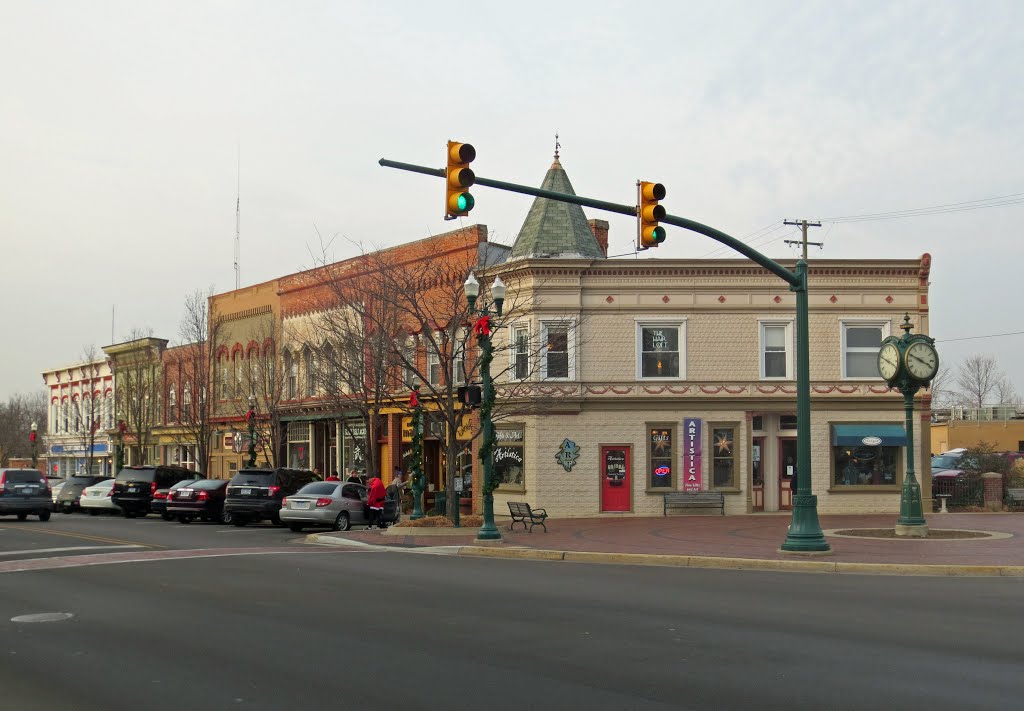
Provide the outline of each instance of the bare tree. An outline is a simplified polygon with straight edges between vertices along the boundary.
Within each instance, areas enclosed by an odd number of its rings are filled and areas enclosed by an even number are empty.
[[[997,385],[1004,377],[997,365],[995,358],[991,355],[975,354],[962,362],[958,368],[955,383],[961,403],[966,406],[980,410],[992,397],[996,392]]]
[[[102,401],[93,390],[94,381],[98,379],[100,371],[98,351],[94,345],[89,345],[82,350],[82,385],[79,397],[72,406],[75,410],[73,416],[75,432],[84,452],[86,464],[85,474],[93,474],[93,453],[97,434],[102,424]]]
[[[272,313],[268,313],[262,323],[253,326],[248,335],[249,340],[259,345],[260,350],[259,357],[249,357],[240,381],[243,391],[236,400],[236,414],[243,417],[248,411],[250,397],[254,406],[256,428],[255,433],[257,449],[262,452],[264,459],[275,467],[284,466],[281,457],[285,436],[281,419],[281,406],[288,396],[289,374],[282,359],[283,331]]]
[[[35,392],[29,395],[15,394],[0,404],[0,466],[8,466],[11,457],[31,456],[31,423],[36,422],[38,426],[37,437],[41,437],[45,433],[47,418],[47,395],[42,392]]]
[[[1010,405],[1016,407],[1020,406],[1021,400],[1012,381],[1005,375],[996,382],[994,389],[995,396],[998,404],[1003,405]]]
[[[115,357],[115,397],[118,419],[125,423],[125,435],[135,440],[129,447],[134,453],[132,464],[147,464],[153,428],[159,421],[160,403],[160,359],[163,341],[146,344],[140,342],[151,337],[151,331],[133,329],[125,343],[130,344],[140,340],[138,347],[122,353]]]
[[[214,401],[213,393],[216,351],[223,328],[223,322],[220,316],[212,310],[212,298],[214,291],[211,286],[206,292],[198,290],[186,297],[184,314],[179,327],[179,335],[185,347],[177,352],[171,375],[177,375],[175,386],[181,389],[174,394],[181,403],[176,412],[185,440],[181,445],[195,447],[196,470],[208,475],[213,432]]]
[[[940,366],[929,386],[932,398],[932,408],[942,408],[949,407],[954,404],[953,399],[955,395],[950,388],[951,384],[951,374],[950,367],[944,363],[940,363]]]

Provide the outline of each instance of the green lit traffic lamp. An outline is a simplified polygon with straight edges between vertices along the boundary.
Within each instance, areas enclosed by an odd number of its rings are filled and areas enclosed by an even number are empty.
[[[445,219],[449,220],[466,215],[472,210],[475,204],[475,200],[468,190],[475,182],[475,175],[469,165],[476,157],[475,148],[470,144],[448,141],[446,183]]]
[[[666,209],[658,203],[666,196],[666,190],[663,184],[642,181],[638,181],[638,205],[637,210],[638,226],[637,249],[642,250],[657,246],[664,242],[666,235],[665,228],[658,224],[666,215]]]

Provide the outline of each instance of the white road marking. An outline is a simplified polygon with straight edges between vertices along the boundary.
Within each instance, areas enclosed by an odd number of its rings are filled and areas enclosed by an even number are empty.
[[[54,622],[66,620],[73,617],[73,613],[61,612],[54,612],[52,613],[39,613],[16,616],[11,618],[11,622],[20,623]]]
[[[126,549],[142,548],[146,546],[140,545],[127,544],[125,545],[89,546],[59,547],[55,548],[31,549],[15,551],[0,551],[0,556],[8,556],[28,554],[64,552],[75,551],[95,550]]]

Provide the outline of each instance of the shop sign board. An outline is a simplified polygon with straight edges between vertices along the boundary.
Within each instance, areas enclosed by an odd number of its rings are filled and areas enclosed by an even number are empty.
[[[702,420],[698,418],[684,418],[683,423],[683,491],[703,491],[702,476]]]

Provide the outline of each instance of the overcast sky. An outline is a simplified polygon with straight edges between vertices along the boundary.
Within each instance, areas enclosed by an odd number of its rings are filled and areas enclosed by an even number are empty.
[[[348,240],[389,246],[445,231],[441,181],[378,167],[380,157],[440,167],[447,138],[470,141],[478,148],[477,173],[539,186],[560,133],[562,162],[579,194],[622,203],[634,202],[637,177],[665,183],[668,210],[745,238],[774,258],[792,257],[789,229],[757,232],[786,218],[821,219],[950,204],[1024,192],[1024,93],[1022,87],[1024,4],[1017,2],[541,2],[106,2],[0,2],[0,192],[6,344],[0,376],[0,397],[41,388],[40,370],[78,360],[84,346],[111,343],[111,310],[116,307],[115,342],[135,326],[176,341],[185,295],[199,288],[232,289],[237,163],[240,145],[242,284],[253,284],[309,266],[320,249],[317,231],[334,241],[334,258],[355,253]],[[943,340],[1024,330],[1020,307],[1023,203],[904,219],[826,223],[811,236],[826,245],[811,258],[913,258],[932,253],[932,335]],[[531,204],[525,196],[478,188],[471,222],[485,223],[496,241],[512,242]],[[942,359],[952,364],[973,353],[991,353],[1024,391],[1024,335],[939,343]],[[717,242],[673,228],[656,257],[701,257],[718,250]],[[636,228],[630,218],[587,212],[610,221],[612,255],[631,251]]]

